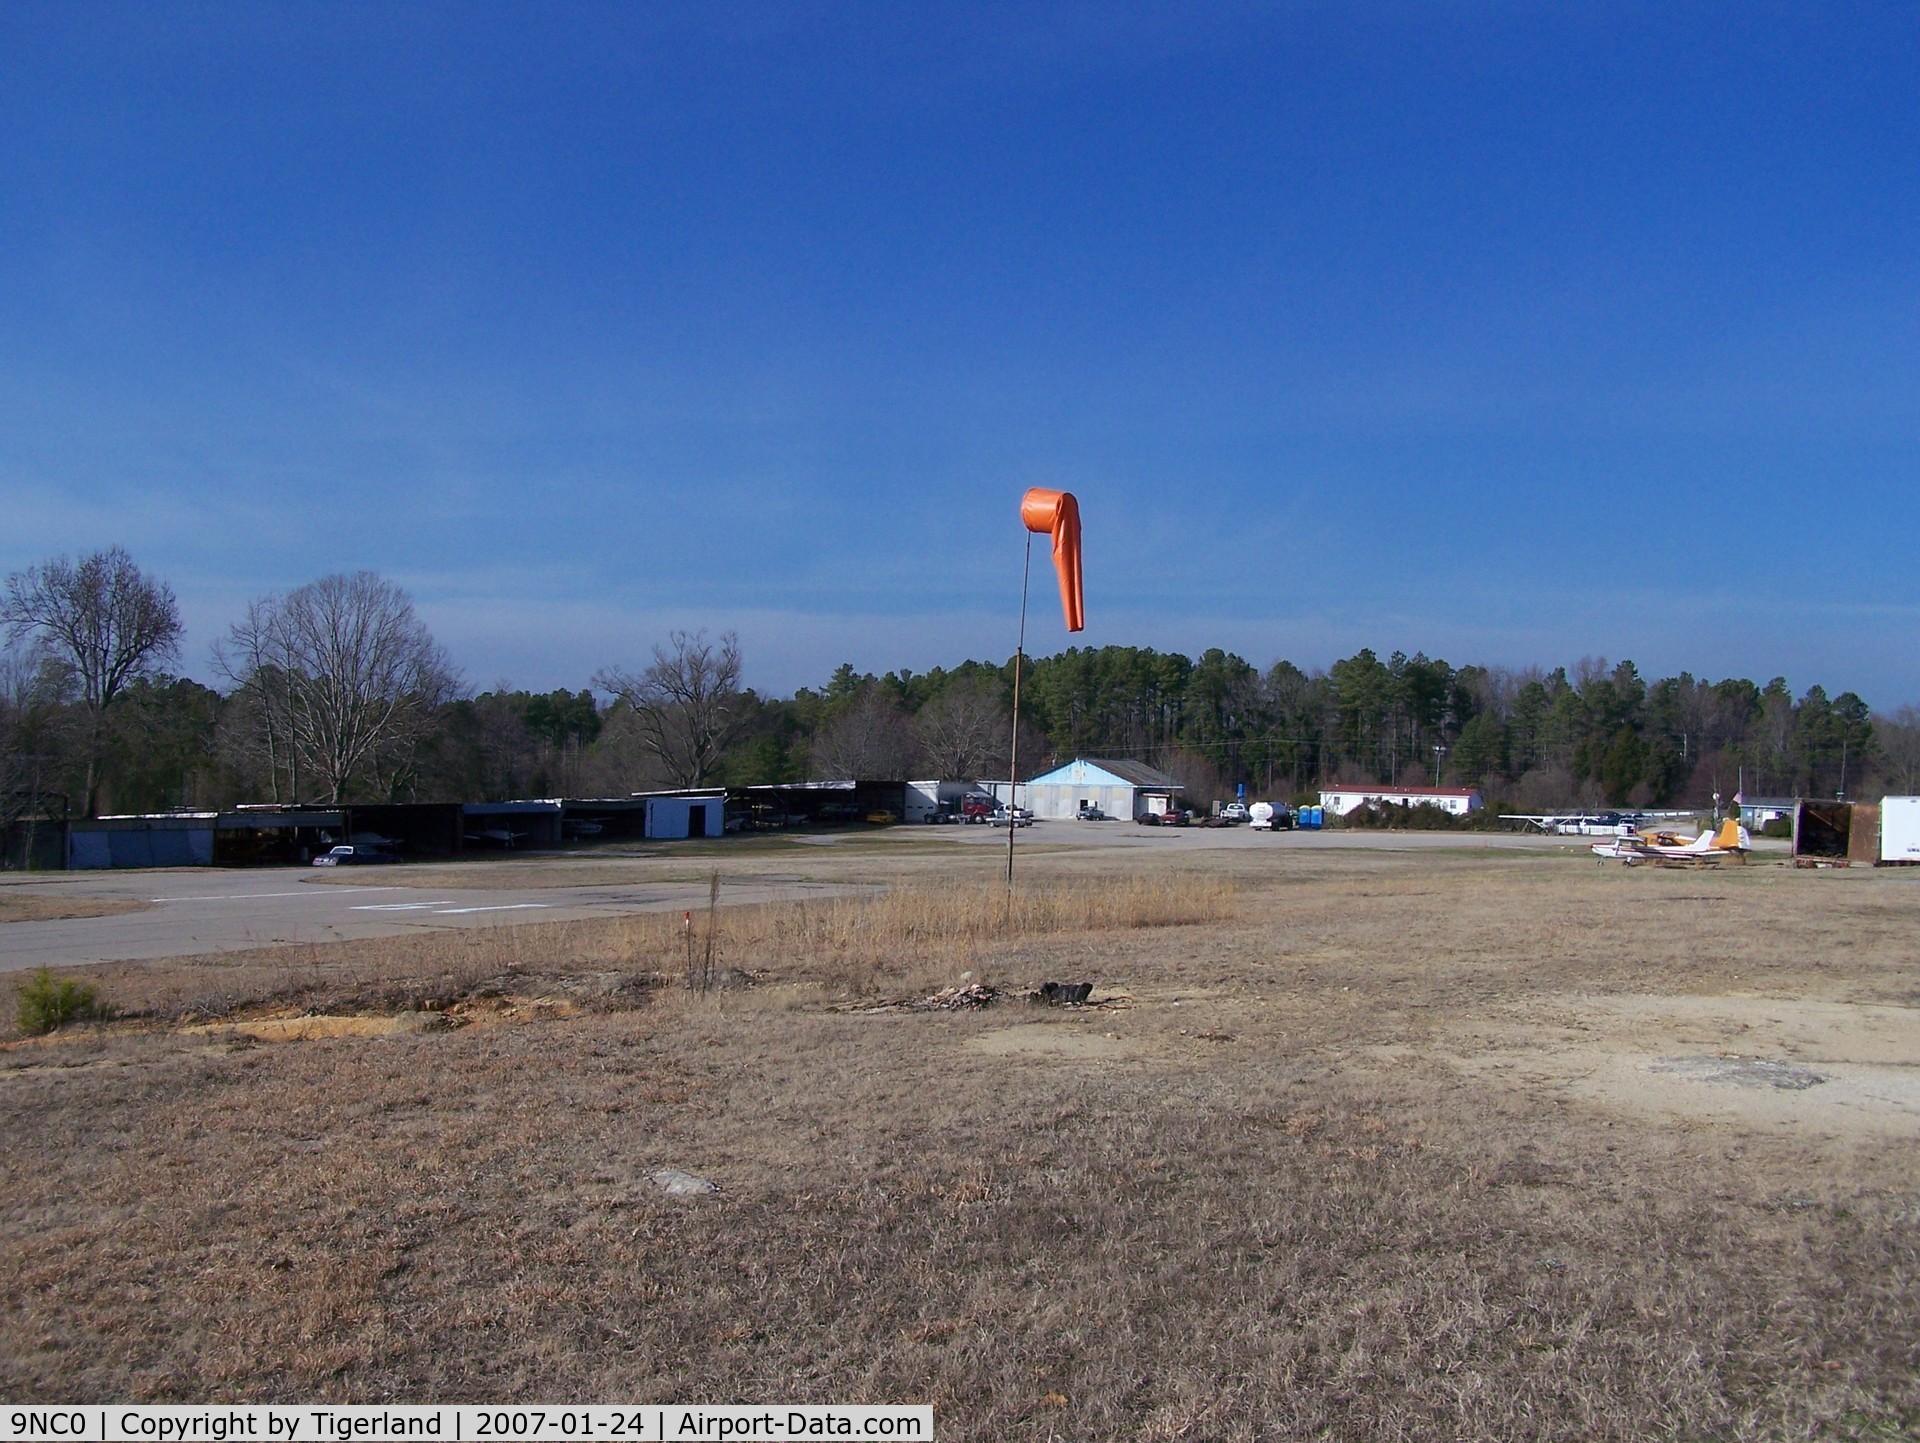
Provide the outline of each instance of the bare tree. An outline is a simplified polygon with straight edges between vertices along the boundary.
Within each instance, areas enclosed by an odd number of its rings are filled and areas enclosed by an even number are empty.
[[[1759,725],[1759,745],[1756,749],[1760,761],[1772,768],[1767,783],[1791,795],[1798,790],[1793,743],[1795,731],[1795,707],[1782,679],[1776,678],[1762,695]]]
[[[716,643],[708,643],[705,632],[672,631],[666,645],[653,647],[653,663],[638,673],[615,667],[603,668],[594,678],[595,686],[625,702],[632,711],[644,751],[657,763],[665,778],[678,787],[700,787],[713,778],[728,746],[737,735],[744,721],[744,697],[739,685],[742,667],[738,636],[729,630]]]
[[[456,691],[456,675],[402,588],[369,571],[324,577],[281,598],[262,598],[230,632],[217,657],[223,672],[253,694],[252,721],[276,775],[284,763],[297,801],[303,772],[330,803],[340,801],[359,785],[379,787],[406,765],[432,710]]]
[[[174,594],[165,583],[142,572],[125,550],[116,546],[72,562],[64,556],[9,576],[0,618],[12,643],[32,636],[58,661],[72,670],[89,723],[85,751],[85,815],[96,815],[109,711],[129,683],[149,674],[177,653],[182,627]]]
[[[876,686],[869,685],[818,730],[812,745],[812,771],[817,779],[906,780],[918,762],[918,749],[908,717],[895,701]]]
[[[997,776],[1008,766],[1009,709],[1004,687],[979,680],[963,680],[951,684],[914,714],[913,728],[930,776],[950,780]]]
[[[294,744],[294,696],[288,631],[281,623],[280,598],[270,595],[250,602],[244,615],[212,649],[213,664],[220,675],[233,684],[239,706],[228,709],[229,736],[251,769],[264,766],[270,798],[276,802],[300,798],[299,753]]]
[[[30,830],[33,818],[51,813],[50,800],[59,793],[48,791],[48,782],[58,771],[61,756],[69,749],[62,722],[70,679],[67,669],[34,647],[0,651],[0,866],[11,865],[16,857],[24,865],[31,865],[32,836],[22,837],[17,853],[10,848],[12,824],[25,820]]]
[[[1920,709],[1909,703],[1900,707],[1891,714],[1874,718],[1874,730],[1882,758],[1882,770],[1887,784],[1897,795],[1912,794],[1920,787]]]

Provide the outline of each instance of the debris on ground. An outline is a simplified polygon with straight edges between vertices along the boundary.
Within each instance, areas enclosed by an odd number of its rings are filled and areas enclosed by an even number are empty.
[[[671,1196],[686,1197],[710,1194],[718,1191],[717,1185],[710,1180],[678,1169],[660,1169],[649,1174],[649,1180],[662,1191]]]
[[[1028,996],[1030,1001],[1055,1006],[1083,1006],[1088,1003],[1092,989],[1093,983],[1074,983],[1064,984],[1046,980]]]
[[[1108,996],[1097,1002],[1090,1001],[1093,983],[1063,984],[1047,982],[1022,994],[983,983],[969,983],[948,988],[927,995],[847,1002],[836,1005],[830,1010],[863,1015],[897,1012],[930,1012],[983,1010],[1015,996],[1033,1003],[1089,1010],[1120,1010],[1133,1006],[1131,997],[1123,993]]]
[[[843,1004],[833,1010],[867,1014],[897,1011],[958,1011],[983,1009],[998,1003],[1004,997],[1000,989],[984,983],[970,983],[940,990],[930,995]]]

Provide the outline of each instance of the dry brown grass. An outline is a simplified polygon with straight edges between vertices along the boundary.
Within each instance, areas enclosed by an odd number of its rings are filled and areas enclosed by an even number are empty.
[[[1240,884],[1230,877],[1185,873],[1073,876],[1017,888],[1010,908],[1003,884],[975,879],[944,881],[914,876],[869,888],[753,905],[725,905],[692,913],[692,941],[703,957],[709,929],[722,984],[752,979],[802,982],[838,994],[935,981],[968,967],[984,974],[1030,939],[1220,921],[1232,913]],[[636,981],[646,988],[682,981],[689,932],[679,912],[644,912],[626,916],[512,926],[425,930],[380,942],[332,941],[181,959],[161,965],[138,963],[79,968],[122,1016],[149,1021],[218,1019],[273,1006],[362,1011],[451,1005],[480,986],[553,984],[631,997]]]
[[[961,967],[984,972],[1016,943],[1036,938],[1216,922],[1231,915],[1239,887],[1232,880],[1210,874],[1160,874],[1061,877],[1008,890],[1000,882],[912,878],[866,893],[830,893],[822,896],[692,914],[690,923],[680,915],[651,912],[614,923],[623,955],[662,972],[671,972],[684,951],[689,930],[700,949],[711,926],[720,962],[780,976],[807,974],[828,986],[857,991]]]
[[[1600,1022],[1579,998],[1733,997],[1914,1008],[1920,885],[1752,869],[1742,877],[1634,876],[1529,859],[1326,855],[1307,862],[1233,861],[1218,891],[1203,873],[1149,873],[1151,908],[1096,880],[1028,913],[1014,936],[936,888],[722,914],[728,963],[764,980],[705,998],[654,987],[641,1005],[447,1032],[255,1045],[152,1027],[11,1050],[1,1073],[0,1391],[9,1397],[932,1400],[943,1439],[1893,1437],[1920,1426],[1920,1165],[1897,1108],[1879,1132],[1646,1110],[1590,1094],[1574,1074],[1477,1069],[1527,1033],[1551,1056]],[[527,991],[630,969],[672,975],[675,918],[410,939],[282,961],[287,975],[346,990],[401,967],[512,976]],[[823,1006],[853,962],[912,969],[947,944],[937,968],[992,966],[1010,980],[1091,979],[1126,1011],[846,1015]],[[1618,1047],[1758,1050],[1689,1016],[1673,1030],[1612,1037]],[[715,1178],[712,1198],[669,1200],[645,1181],[665,1165]],[[913,927],[912,959],[887,959],[883,943]]]
[[[88,918],[148,910],[152,904],[147,902],[24,892],[11,887],[0,887],[0,924]]]

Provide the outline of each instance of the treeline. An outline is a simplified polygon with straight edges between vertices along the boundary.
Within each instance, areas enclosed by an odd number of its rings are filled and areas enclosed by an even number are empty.
[[[1920,712],[1911,705],[1877,718],[1852,691],[1833,696],[1817,684],[1796,697],[1783,678],[1707,680],[1688,674],[1648,681],[1631,662],[1586,661],[1552,670],[1460,667],[1418,654],[1381,657],[1369,649],[1312,672],[1283,659],[1262,672],[1241,657],[1214,648],[1199,656],[1106,646],[1028,660],[1022,682],[1023,757],[1051,760],[1090,755],[1139,759],[1169,771],[1200,798],[1231,796],[1237,783],[1264,797],[1301,797],[1333,782],[1479,786],[1491,799],[1528,809],[1588,805],[1706,805],[1714,795],[1864,795],[1920,788]],[[796,697],[831,739],[854,709],[894,717],[891,723],[864,722],[860,733],[894,731],[960,686],[1005,692],[1012,667],[970,663],[951,672],[857,676],[844,666],[824,694]]]
[[[610,665],[579,690],[469,692],[397,586],[369,573],[330,577],[254,602],[215,647],[215,686],[176,674],[179,621],[171,591],[116,549],[72,563],[62,559],[10,576],[0,614],[8,644],[0,671],[0,823],[29,810],[64,814],[225,807],[244,801],[439,800],[618,794],[653,787],[818,779],[1005,776],[1011,762],[1012,661],[874,675],[843,665],[822,686],[772,698],[743,685],[738,639],[674,632],[635,670]],[[1320,671],[1281,661],[1264,670],[1217,648],[1199,656],[1106,646],[1026,659],[1021,680],[1018,769],[1023,776],[1079,754],[1142,760],[1174,774],[1200,801],[1234,791],[1292,799],[1333,781],[1479,786],[1498,803],[1529,810],[1574,805],[1694,805],[1733,795],[1865,795],[1920,790],[1920,716],[1912,706],[1878,717],[1852,692],[1790,691],[1784,680],[1643,678],[1630,662],[1515,671],[1363,650]]]

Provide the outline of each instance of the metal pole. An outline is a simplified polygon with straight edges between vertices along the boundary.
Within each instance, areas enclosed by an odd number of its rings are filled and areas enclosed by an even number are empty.
[[[1019,628],[1015,662],[1009,771],[1007,883],[1010,914],[1014,874],[1014,843],[1016,831],[1018,726],[1020,686],[1024,646],[1024,631],[1027,607],[1033,532],[1027,531]]]

